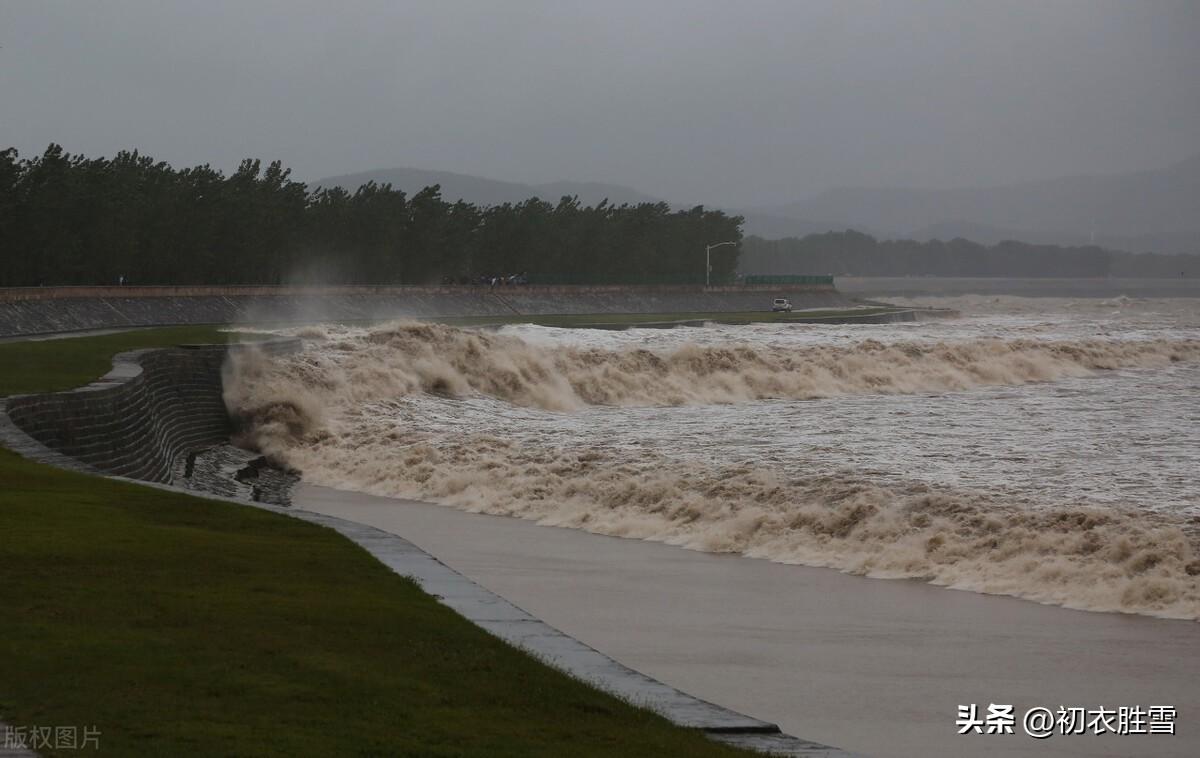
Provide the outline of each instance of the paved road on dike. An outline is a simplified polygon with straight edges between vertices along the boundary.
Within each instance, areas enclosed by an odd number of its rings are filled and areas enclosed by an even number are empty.
[[[295,493],[296,506],[372,525],[399,534],[469,577],[541,619],[631,667],[695,695],[779,725],[787,732],[872,756],[1192,756],[1200,755],[1200,623],[1072,611],[1015,599],[952,591],[915,582],[866,579],[826,570],[690,551],[661,544],[607,537],[425,504],[304,486]],[[1177,707],[1176,736],[1055,736],[1040,742],[1018,734],[957,736],[957,705],[1015,704],[1019,714],[1030,707],[1168,705]]]

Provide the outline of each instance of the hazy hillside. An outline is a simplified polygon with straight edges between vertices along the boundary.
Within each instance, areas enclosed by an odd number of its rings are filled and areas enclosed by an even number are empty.
[[[921,228],[906,236],[919,241],[938,239],[946,241],[958,238],[968,239],[982,244],[993,245],[1008,240],[1019,240],[1027,243],[1073,247],[1094,244],[1103,248],[1136,252],[1151,252],[1184,254],[1200,252],[1200,230],[1169,233],[1137,235],[1132,236],[1100,233],[1074,233],[1058,231],[1035,231],[1006,229],[968,222],[945,222]]]
[[[537,195],[547,200],[556,201],[564,196],[573,195],[578,197],[584,205],[593,205],[607,198],[610,204],[618,205],[625,204],[636,204],[648,202],[656,203],[662,201],[662,199],[638,191],[630,187],[594,182],[560,181],[542,184],[530,185]]]
[[[1072,244],[1089,242],[1094,231],[1097,244],[1158,252],[1195,252],[1200,235],[1200,155],[1162,169],[1110,175],[1079,176],[1000,187],[939,190],[847,188],[827,191],[809,200],[772,209],[771,213],[799,219],[826,218],[841,227],[874,229],[887,235],[917,238],[963,236],[983,242],[1017,239],[1043,243]]]
[[[1094,244],[1106,248],[1136,252],[1200,253],[1200,155],[1163,169],[1122,174],[1072,177],[1000,187],[939,190],[846,188],[827,191],[806,201],[769,209],[725,210],[744,216],[743,233],[771,240],[853,229],[878,236],[917,240],[966,238],[989,246],[1011,239],[1041,245],[1080,246]],[[535,196],[554,203],[564,195],[577,195],[584,204],[593,205],[607,198],[612,205],[662,201],[626,186],[589,182],[518,183],[449,172],[395,168],[324,178],[309,186],[341,186],[351,190],[367,182],[388,183],[410,194],[435,183],[441,185],[443,198],[487,205],[519,202]]]
[[[854,231],[817,234],[798,239],[767,240],[752,236],[744,239],[738,267],[741,274],[832,274],[837,276],[884,277],[950,277],[1083,278],[1200,278],[1200,255],[1169,255],[1113,251],[1094,246],[1067,247],[1010,241],[987,245],[964,239],[946,241],[882,240]]]
[[[743,231],[745,235],[752,235],[767,239],[779,239],[791,237],[802,237],[812,234],[818,234],[833,230],[839,230],[843,228],[833,224],[821,223],[780,215],[774,215],[751,211],[729,210],[730,213],[744,216]]]
[[[536,196],[554,203],[564,196],[576,195],[584,205],[593,205],[607,198],[612,205],[658,202],[663,200],[628,187],[595,182],[562,181],[542,184],[530,184],[497,180],[457,173],[406,168],[395,168],[328,177],[314,182],[309,186],[340,186],[352,191],[366,182],[389,183],[411,195],[424,187],[436,184],[441,185],[443,198],[452,201],[460,199],[479,205],[494,205],[506,202],[518,202]],[[743,233],[770,239],[804,236],[842,228],[835,224],[818,223],[787,216],[724,208],[728,214],[744,216]],[[672,203],[673,208],[682,209],[684,205]]]
[[[389,183],[396,189],[412,194],[427,186],[439,184],[443,198],[450,201],[462,200],[482,206],[498,205],[507,202],[516,203],[535,196],[553,203],[567,195],[576,195],[584,205],[593,205],[607,198],[612,205],[660,202],[659,199],[627,187],[594,182],[576,182],[564,181],[541,184],[510,182],[463,174],[400,167],[329,177],[314,182],[309,186],[341,186],[351,191],[368,182]]]

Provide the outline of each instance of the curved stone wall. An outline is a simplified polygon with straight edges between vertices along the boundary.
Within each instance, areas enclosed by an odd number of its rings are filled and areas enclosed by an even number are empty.
[[[252,347],[201,345],[125,352],[113,358],[114,368],[100,380],[75,390],[0,398],[0,442],[29,458],[71,469],[118,475],[151,482],[169,483],[180,458],[198,449],[221,447],[233,430],[222,397],[222,367],[228,352]],[[679,726],[701,730],[712,739],[748,749],[775,754],[832,758],[852,758],[838,749],[783,734],[777,725],[755,719],[697,698],[633,670],[557,630],[460,575],[414,545],[394,535],[367,526],[311,512],[291,510],[260,501],[259,507],[332,528],[355,542],[395,572],[415,580],[420,587],[476,625],[573,676],[661,714]],[[298,350],[300,340],[281,339],[252,344],[254,348],[278,354]]]
[[[344,287],[81,287],[0,289],[0,337],[81,330],[194,324],[309,322],[323,320],[358,321],[412,317],[490,316],[631,313],[741,312],[770,310],[773,297],[789,297],[796,308],[844,307],[850,302],[829,285],[738,286],[734,287],[663,286],[659,287],[582,286]]]
[[[246,349],[240,345],[226,346],[209,345],[132,351],[116,356],[113,370],[96,382],[75,390],[7,397],[4,408],[10,422],[34,443],[21,445],[19,440],[5,439],[12,446],[30,453],[33,446],[43,446],[80,464],[73,467],[154,482],[169,482],[175,458],[190,451],[227,442],[233,429],[222,398],[221,368],[228,350]],[[279,340],[258,344],[259,349],[280,352],[297,349],[297,340]]]

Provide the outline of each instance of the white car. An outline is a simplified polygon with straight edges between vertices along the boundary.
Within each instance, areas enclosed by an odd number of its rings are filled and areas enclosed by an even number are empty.
[[[789,300],[785,298],[777,298],[773,300],[772,312],[791,312],[793,308]]]

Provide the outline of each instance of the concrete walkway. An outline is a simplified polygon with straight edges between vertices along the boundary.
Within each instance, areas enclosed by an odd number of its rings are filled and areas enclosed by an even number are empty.
[[[414,579],[423,589],[473,623],[517,647],[524,648],[547,663],[640,706],[655,710],[677,725],[704,732],[710,739],[771,754],[804,758],[856,758],[845,751],[783,733],[778,726],[697,698],[634,670],[554,628],[450,568],[400,536],[361,523],[318,512],[247,501],[211,493],[197,493],[163,483],[113,476],[117,479],[151,487],[194,494],[267,510],[329,527],[359,545],[394,572]],[[0,397],[0,445],[32,460],[70,470],[102,475],[98,469],[42,445],[14,423],[8,414],[11,398]],[[36,753],[26,748],[19,734],[0,721],[0,758],[36,758]],[[142,372],[136,362],[122,361],[122,357],[154,350],[125,353],[114,357],[114,368],[99,383]]]
[[[784,731],[865,754],[887,756],[1035,755],[1040,756],[1200,756],[1200,624],[1123,615],[1077,612],[1014,599],[946,590],[916,582],[863,579],[828,570],[785,565],[538,526],[520,520],[465,513],[448,508],[305,486],[294,494],[296,506],[366,524],[403,536],[462,573],[540,619],[640,672],[720,705],[778,723]],[[1177,707],[1176,735],[1060,736],[1034,741],[1017,726],[1015,735],[957,735],[957,705],[973,703],[986,713],[989,703],[1013,704],[1020,715],[1030,707],[1168,705]]]
[[[677,726],[700,731],[713,740],[755,751],[794,758],[864,758],[843,750],[783,733],[778,726],[696,697],[634,670],[540,620],[449,567],[403,537],[368,525],[319,512],[202,493],[207,497],[249,507],[255,507],[329,527],[361,547],[392,571],[416,581],[420,588],[484,630],[517,647],[525,649],[543,662],[638,706],[655,711]],[[6,731],[9,726],[0,721],[0,758],[37,758],[16,733]],[[34,459],[53,464],[60,463],[60,456],[44,449],[28,451]],[[187,492],[171,485],[114,477],[119,480],[176,492]],[[1,412],[0,421],[9,421]]]
[[[634,704],[654,710],[678,726],[705,732],[710,739],[771,754],[801,758],[856,758],[851,754],[839,749],[782,733],[778,726],[700,699],[635,671],[554,628],[450,568],[410,542],[385,530],[322,513],[257,503],[253,505],[329,527],[367,550],[373,557],[398,574],[412,578],[424,590],[468,620],[513,645],[525,649],[548,664]]]

